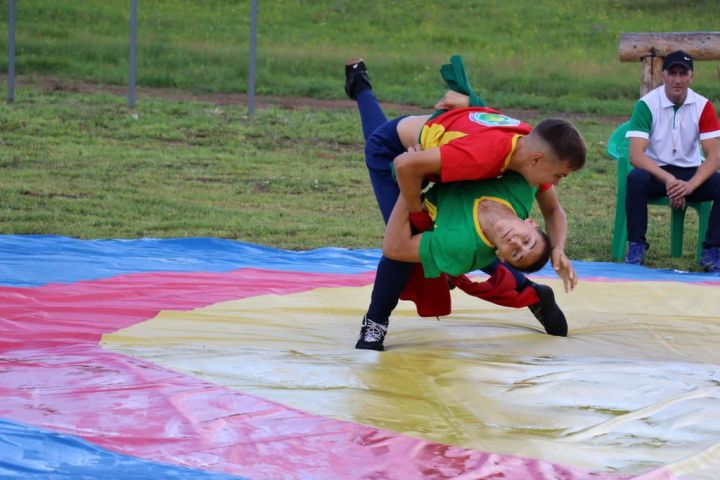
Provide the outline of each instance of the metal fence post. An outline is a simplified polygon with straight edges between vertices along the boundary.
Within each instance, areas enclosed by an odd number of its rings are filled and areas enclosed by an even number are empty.
[[[8,81],[7,102],[10,103],[14,102],[15,92],[15,26],[16,4],[15,0],[9,0],[8,9],[8,76],[7,83]]]
[[[250,40],[249,63],[249,80],[247,100],[248,102],[248,115],[251,116],[254,114],[255,106],[255,65],[256,43],[257,4],[257,0],[252,0],[251,3],[250,28]]]
[[[129,108],[134,109],[136,104],[136,58],[137,36],[137,0],[131,0],[130,13],[130,50],[129,65],[128,88],[128,104]]]

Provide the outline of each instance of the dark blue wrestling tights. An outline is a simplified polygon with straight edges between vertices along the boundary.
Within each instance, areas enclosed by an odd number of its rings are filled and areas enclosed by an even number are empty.
[[[365,157],[371,183],[381,213],[386,224],[399,195],[399,188],[392,176],[391,167],[394,158],[405,151],[397,133],[397,124],[401,118],[388,121],[372,91],[368,89],[360,92],[356,96],[364,137],[366,141]],[[398,304],[399,298],[412,271],[413,264],[392,260],[382,256],[378,265],[370,303],[367,314],[368,318],[376,322],[387,324],[391,313]]]

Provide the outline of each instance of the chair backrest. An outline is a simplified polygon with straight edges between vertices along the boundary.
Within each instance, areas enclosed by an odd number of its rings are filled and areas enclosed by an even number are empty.
[[[608,141],[607,148],[607,152],[610,157],[617,161],[617,192],[623,202],[625,197],[625,188],[626,178],[630,170],[629,147],[629,140],[624,136],[629,129],[630,122],[626,121],[617,127]]]
[[[617,127],[608,140],[607,148],[607,152],[609,156],[617,161],[624,158],[629,160],[629,139],[625,138],[625,135],[629,128],[629,121],[626,121]]]

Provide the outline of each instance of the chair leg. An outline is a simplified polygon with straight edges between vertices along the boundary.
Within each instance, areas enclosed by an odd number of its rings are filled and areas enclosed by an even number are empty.
[[[619,195],[616,204],[615,217],[611,251],[613,259],[618,260],[624,260],[627,240],[627,229],[624,199],[621,200]]]
[[[699,263],[701,258],[702,250],[702,245],[705,239],[707,232],[712,202],[703,202],[700,206],[698,213],[698,232],[697,255],[697,262]]]
[[[682,256],[682,252],[684,232],[684,223],[686,208],[680,209],[671,208],[671,257],[678,258]]]

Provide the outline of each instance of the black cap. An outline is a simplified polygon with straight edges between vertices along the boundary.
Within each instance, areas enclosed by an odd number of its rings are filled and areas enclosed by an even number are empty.
[[[692,57],[688,54],[681,50],[678,50],[667,55],[664,60],[662,70],[670,70],[673,66],[678,65],[683,67],[688,70],[693,70],[693,61]]]

